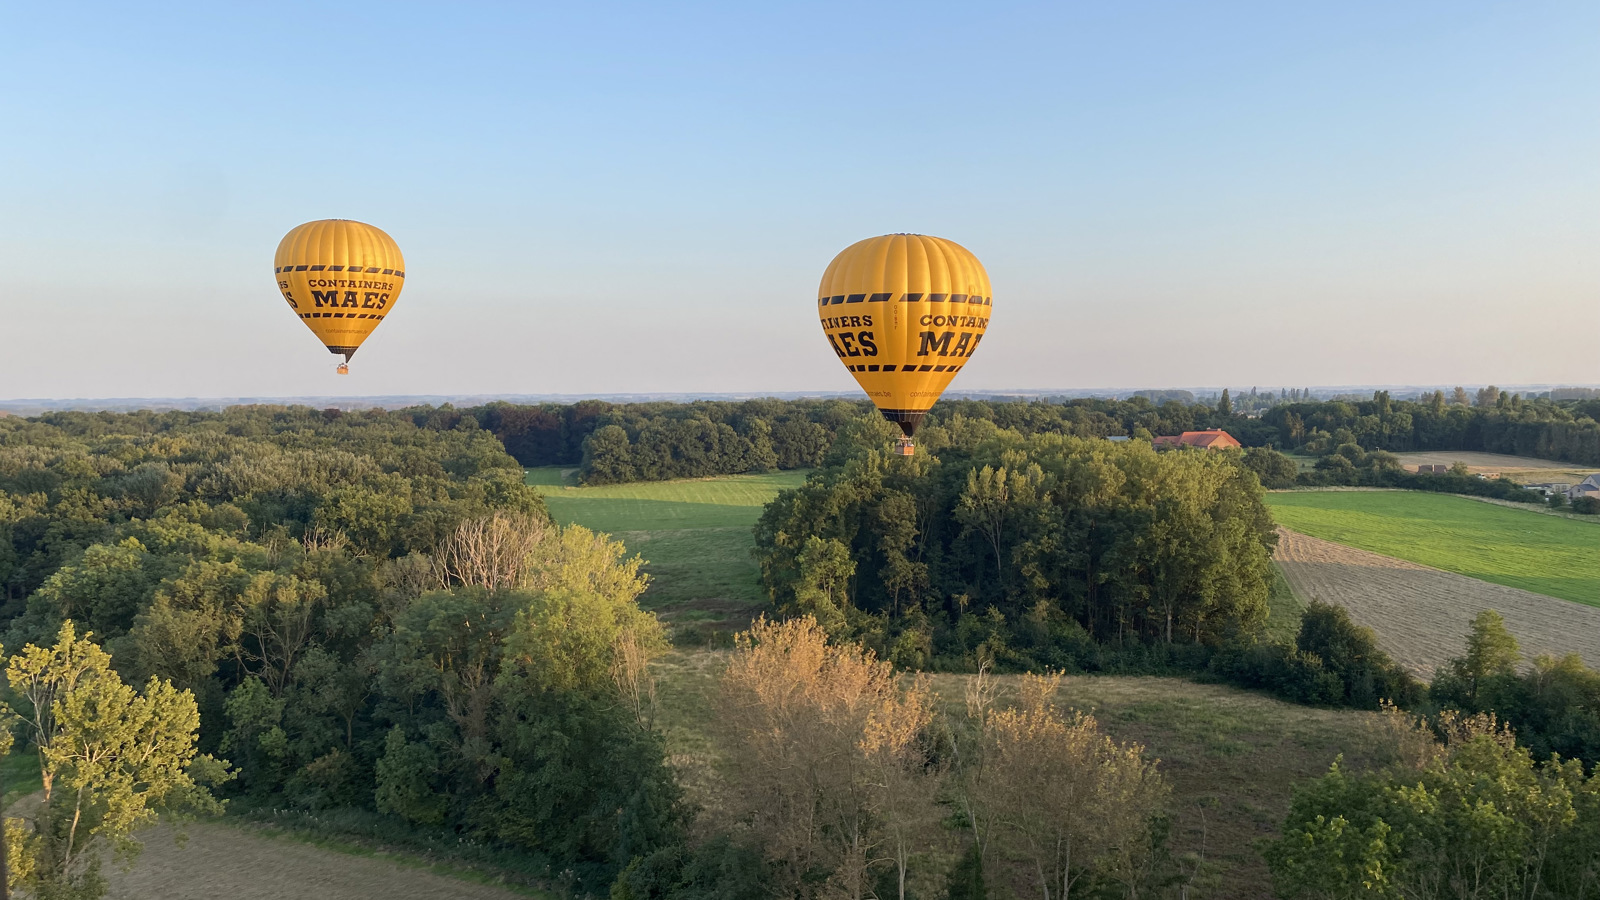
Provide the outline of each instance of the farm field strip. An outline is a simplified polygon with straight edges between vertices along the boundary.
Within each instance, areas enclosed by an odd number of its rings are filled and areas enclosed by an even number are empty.
[[[1522,484],[1558,482],[1563,483],[1576,483],[1600,470],[1567,462],[1480,452],[1460,451],[1426,451],[1395,454],[1407,471],[1415,471],[1419,465],[1452,465],[1457,462],[1463,463],[1471,474],[1494,474]]]
[[[1586,470],[1581,466],[1567,462],[1492,453],[1469,451],[1417,451],[1395,453],[1403,464],[1412,467],[1419,465],[1450,465],[1462,461],[1470,470],[1503,471],[1550,469],[1555,470]]]
[[[763,506],[784,489],[800,486],[807,474],[801,470],[758,475],[725,476],[716,478],[577,487],[551,482],[548,469],[533,469],[527,476],[528,483],[540,486],[552,515],[562,524],[573,522],[607,533],[666,530],[688,528],[753,527]]]
[[[1404,491],[1296,491],[1268,493],[1266,500],[1277,523],[1307,535],[1484,581],[1600,607],[1600,523],[1583,522],[1446,495]]]
[[[1501,612],[1525,655],[1579,653],[1591,667],[1600,664],[1600,608],[1585,606],[1432,568],[1282,529],[1275,559],[1298,599],[1330,602],[1345,607],[1356,621],[1376,630],[1381,648],[1413,673],[1425,677],[1448,659],[1462,655],[1471,618],[1485,608]]]

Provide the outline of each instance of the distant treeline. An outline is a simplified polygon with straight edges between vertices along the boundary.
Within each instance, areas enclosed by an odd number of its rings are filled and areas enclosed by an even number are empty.
[[[872,408],[866,401],[766,399],[736,402],[610,404],[598,401],[530,406],[495,404],[466,410],[414,409],[418,424],[445,416],[471,416],[501,439],[509,453],[525,466],[578,466],[583,481],[596,484],[704,476],[814,467],[823,462],[841,427]],[[1206,406],[1168,401],[1157,406],[1142,396],[1126,401],[1081,399],[1061,402],[952,400],[935,406],[930,425],[957,415],[1028,434],[1051,433],[1085,437],[1170,434],[1218,426],[1231,420]],[[1237,427],[1248,428],[1249,420],[1239,419]]]
[[[1256,418],[1239,415],[1226,396],[1215,405],[1136,396],[1126,400],[946,400],[936,405],[926,422],[933,426],[957,416],[1030,435],[1047,433],[1084,437],[1130,436],[1139,439],[1212,428],[1225,429],[1247,447],[1269,447],[1326,455],[1349,443],[1368,451],[1456,450],[1497,452],[1600,466],[1600,401],[1529,400],[1484,389],[1470,406],[1464,391],[1451,400],[1439,393],[1424,401],[1397,401],[1378,391],[1370,401],[1291,402],[1272,407]],[[842,426],[871,407],[866,401],[765,399],[737,402],[649,403],[613,404],[600,401],[522,406],[500,403],[463,410],[423,408],[405,411],[421,425],[469,416],[501,439],[509,453],[524,466],[575,466],[586,483],[615,483],[814,467],[822,463]]]
[[[1262,426],[1271,429],[1270,441],[1281,448],[1328,454],[1342,445],[1355,444],[1367,451],[1380,450],[1393,452],[1450,450],[1492,452],[1600,466],[1600,400],[1567,401],[1525,400],[1513,394],[1479,392],[1478,406],[1466,406],[1464,393],[1449,401],[1442,392],[1420,402],[1391,400],[1386,392],[1376,392],[1372,400],[1359,402],[1338,401],[1282,404],[1264,413],[1251,434],[1259,439]]]

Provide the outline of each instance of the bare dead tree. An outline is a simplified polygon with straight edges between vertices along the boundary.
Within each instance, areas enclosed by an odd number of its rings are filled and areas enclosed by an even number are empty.
[[[895,865],[903,898],[911,855],[938,839],[937,783],[925,765],[926,755],[920,742],[933,716],[932,692],[924,678],[904,683],[889,666],[855,644],[832,645],[816,621],[808,617],[778,624],[759,620],[743,635],[723,677],[717,707],[722,754],[731,776],[725,779],[727,825],[753,833],[782,871],[796,875],[792,890],[811,900],[861,900],[871,894],[869,871],[879,862]],[[797,874],[820,869],[833,873],[823,882],[806,882]]]
[[[521,587],[530,556],[546,535],[549,525],[545,520],[527,515],[497,511],[489,515],[463,521],[440,545],[434,556],[434,575],[440,585],[458,584],[496,590]]]
[[[639,725],[647,730],[653,727],[656,695],[656,684],[649,667],[653,653],[632,629],[624,629],[619,634],[614,644],[614,654],[611,666],[612,677],[621,696],[629,705]]]
[[[326,529],[320,526],[314,526],[307,529],[301,539],[301,544],[308,553],[324,551],[337,551],[344,550],[350,547],[348,537],[343,531],[335,529]]]
[[[1061,676],[1029,675],[1022,680],[1019,706],[989,714],[984,729],[989,780],[978,802],[991,808],[1006,857],[1017,863],[1016,895],[1025,896],[1030,881],[1040,900],[1070,900],[1073,888],[1085,872],[1124,873],[1138,865],[1151,817],[1162,805],[1167,791],[1153,761],[1145,759],[1141,745],[1119,743],[1102,733],[1095,719],[1080,712],[1065,713],[1052,703]]]

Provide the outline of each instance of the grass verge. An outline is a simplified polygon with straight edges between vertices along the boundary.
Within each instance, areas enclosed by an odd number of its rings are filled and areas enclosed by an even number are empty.
[[[554,900],[559,895],[543,886],[553,880],[549,865],[527,856],[447,834],[427,834],[366,810],[336,809],[319,811],[242,807],[231,809],[225,821],[232,826],[265,837],[293,841],[352,856],[384,858],[402,866],[473,883],[492,885],[520,895]]]
[[[1300,627],[1302,615],[1306,607],[1306,602],[1295,595],[1279,566],[1275,562],[1272,568],[1272,583],[1270,589],[1268,618],[1264,630],[1267,638],[1279,643],[1292,643],[1296,640]]]

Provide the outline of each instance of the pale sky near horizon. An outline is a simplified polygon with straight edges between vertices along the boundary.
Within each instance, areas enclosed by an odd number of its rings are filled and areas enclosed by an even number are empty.
[[[0,398],[849,390],[853,383],[823,339],[812,304],[824,266],[852,241],[910,230],[954,239],[980,256],[993,280],[993,320],[983,347],[953,384],[958,389],[1600,382],[1600,3],[782,3],[536,3],[0,4]],[[274,289],[271,257],[281,235],[303,220],[355,218],[387,229],[407,257],[406,292],[344,377]]]

